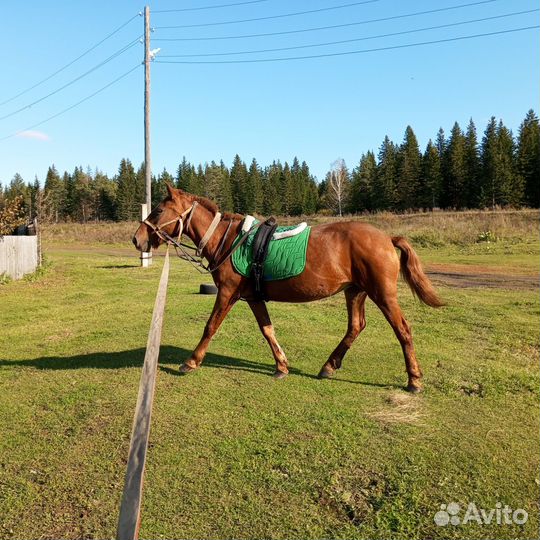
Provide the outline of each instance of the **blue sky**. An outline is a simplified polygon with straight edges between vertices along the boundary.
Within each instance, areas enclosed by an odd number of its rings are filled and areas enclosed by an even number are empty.
[[[399,143],[408,124],[413,126],[422,148],[441,126],[448,132],[456,120],[464,127],[472,116],[481,134],[491,114],[502,119],[515,132],[529,108],[539,109],[539,50],[538,29],[467,40],[366,53],[282,62],[231,64],[152,64],[152,171],[175,170],[183,155],[193,163],[222,159],[229,165],[237,152],[247,163],[255,156],[262,166],[276,159],[291,161],[295,155],[306,161],[320,180],[336,158],[343,157],[350,169],[356,166],[363,152],[377,149],[386,134]],[[310,14],[233,24],[171,29],[158,28],[164,26],[203,24],[264,17],[354,3],[354,0],[268,0],[217,9],[164,13],[156,11],[232,3],[236,0],[157,0],[151,3],[152,47],[161,47],[160,60],[194,60],[198,58],[168,58],[164,55],[221,53],[297,46],[376,36],[536,9],[539,4],[533,0],[499,0],[459,9],[332,29],[251,38],[199,41],[157,41],[169,38],[218,37],[280,32],[349,23],[465,4],[468,0],[410,1],[383,0]],[[129,157],[136,165],[143,161],[143,67],[74,109],[25,133],[0,141],[0,182],[7,184],[17,171],[28,181],[44,178],[48,165],[54,163],[61,172],[82,164],[114,175],[121,158]],[[0,102],[37,83],[82,53],[141,10],[144,4],[126,0],[81,2],[29,0],[3,3],[4,25],[0,40],[4,56]],[[299,56],[395,46],[538,25],[538,12],[450,27],[321,47],[238,56],[202,57],[198,60],[214,60]],[[0,121],[0,138],[29,127],[83,99],[136,65],[143,56],[142,44],[137,44],[113,60],[55,95]],[[37,100],[81,75],[141,35],[144,21],[139,16],[95,50],[42,85],[0,107],[0,116],[7,115]]]

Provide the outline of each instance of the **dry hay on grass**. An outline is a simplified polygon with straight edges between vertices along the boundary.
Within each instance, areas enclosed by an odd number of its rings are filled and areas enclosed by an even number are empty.
[[[424,416],[421,409],[422,401],[420,396],[409,394],[399,391],[394,391],[384,398],[384,405],[381,409],[370,414],[372,418],[383,424],[417,424]]]
[[[278,220],[281,225],[294,224],[304,220],[313,225],[338,221],[366,221],[392,235],[402,235],[407,237],[417,246],[440,246],[449,244],[464,245],[485,241],[494,241],[508,239],[521,241],[526,238],[536,239],[540,214],[537,210],[507,210],[438,211],[399,214],[385,212],[337,217],[320,215],[298,216],[278,216]],[[138,226],[138,222],[89,222],[85,224],[69,222],[71,223],[42,223],[42,233],[44,242],[107,243],[123,243],[130,245],[131,238]]]

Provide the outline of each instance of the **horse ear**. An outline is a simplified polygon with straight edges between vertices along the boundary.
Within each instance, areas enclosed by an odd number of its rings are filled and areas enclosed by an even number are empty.
[[[166,182],[166,186],[169,196],[172,198],[174,198],[176,194],[176,190],[175,189],[171,184],[167,183]]]

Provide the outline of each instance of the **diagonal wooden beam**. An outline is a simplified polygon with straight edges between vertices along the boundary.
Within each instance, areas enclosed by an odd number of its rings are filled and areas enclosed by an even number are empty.
[[[161,336],[169,273],[169,252],[167,248],[167,250],[154,307],[140,382],[139,389],[132,430],[124,489],[120,510],[116,540],[134,540],[138,538],[144,474],[149,435]]]

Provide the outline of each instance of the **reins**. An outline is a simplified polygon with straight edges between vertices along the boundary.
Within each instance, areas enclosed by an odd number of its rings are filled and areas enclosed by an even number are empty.
[[[231,219],[216,251],[207,265],[203,264],[203,258],[202,253],[207,244],[215,232],[221,220],[222,216],[220,212],[216,213],[209,227],[199,243],[197,247],[181,242],[184,232],[188,231],[190,224],[198,204],[196,201],[192,205],[175,218],[157,226],[153,224],[146,219],[140,222],[148,226],[167,244],[172,244],[178,257],[189,262],[201,273],[212,273],[222,266],[247,239],[250,233],[257,228],[259,224],[252,226],[240,239],[237,243],[218,264],[211,268],[211,263],[216,262],[224,246],[233,223]],[[178,233],[176,239],[163,230],[166,226],[176,222],[178,225]],[[195,252],[194,256],[185,249],[193,250]]]

